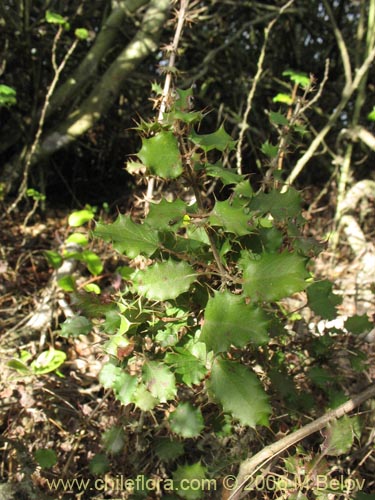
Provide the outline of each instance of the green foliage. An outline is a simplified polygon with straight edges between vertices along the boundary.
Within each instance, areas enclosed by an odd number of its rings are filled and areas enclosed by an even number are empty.
[[[126,265],[121,264],[117,270],[123,284],[109,304],[100,304],[100,287],[87,285],[86,290],[93,293],[75,297],[81,314],[61,324],[61,336],[72,337],[88,334],[94,326],[106,338],[102,349],[109,358],[100,370],[99,381],[107,389],[111,389],[117,401],[164,419],[163,427],[170,433],[156,442],[155,452],[162,461],[175,460],[184,453],[184,445],[175,439],[197,439],[204,428],[210,428],[222,436],[230,434],[234,421],[249,427],[268,426],[272,408],[252,360],[260,360],[266,378],[291,409],[308,410],[314,405],[310,395],[299,393],[288,371],[291,367],[282,352],[275,354],[272,362],[265,360],[269,349],[273,352],[273,342],[282,344],[288,334],[281,323],[286,313],[281,301],[299,292],[307,290],[309,306],[322,317],[332,320],[340,301],[332,292],[332,286],[327,280],[313,283],[308,264],[313,246],[304,239],[301,195],[290,186],[285,192],[268,186],[255,192],[246,176],[226,167],[218,158],[219,152],[229,156],[236,144],[222,126],[210,134],[199,134],[195,128],[203,114],[191,111],[191,91],[178,90],[162,121],[141,122],[137,128],[143,139],[138,155],[143,170],[162,179],[192,188],[197,199],[192,203],[177,199],[171,202],[164,199],[150,204],[148,213],[135,221],[121,213],[113,223],[98,222],[93,232],[94,237],[110,242],[118,253],[125,255]],[[87,247],[87,238],[82,232],[70,235],[70,241],[80,249],[62,256],[84,262],[89,272],[95,276],[102,272],[102,260]],[[328,393],[336,381],[329,370],[312,362],[306,374],[315,385]],[[126,439],[121,427],[117,426],[106,432],[102,442],[109,453],[120,453]],[[180,465],[173,476],[176,483],[194,474],[194,478],[206,476],[206,469],[199,463]],[[69,226],[76,227],[93,220],[93,210],[86,209],[70,215]],[[211,178],[219,179],[227,193],[225,199],[207,195],[207,186]],[[312,343],[312,353],[318,358],[325,355],[331,346],[325,338]],[[289,120],[280,112],[272,112],[269,119],[278,127],[289,127]],[[215,406],[222,420],[220,426],[210,414],[203,411],[202,400]],[[289,72],[292,82],[304,87],[311,83],[305,75]],[[261,149],[271,159],[279,154],[279,147],[266,142]],[[181,498],[203,498],[202,490],[177,491]],[[365,328],[364,322],[358,319],[348,325],[357,330]],[[53,266],[59,267],[59,255],[46,254]],[[334,442],[329,450],[344,450],[349,444]],[[92,466],[97,473],[107,466],[100,461]],[[65,287],[77,288],[73,279],[64,283]],[[187,401],[185,394],[195,395]]]
[[[17,102],[17,95],[16,90],[11,87],[8,86],[3,84],[0,84],[0,107],[5,106],[11,106],[16,104]]]
[[[59,375],[61,375],[58,369],[62,365],[63,365],[66,359],[66,353],[60,350],[50,347],[49,350],[41,352],[29,365],[28,363],[32,357],[29,352],[21,351],[19,358],[13,358],[8,362],[8,366],[22,375],[41,375],[53,372],[55,372]]]
[[[313,283],[308,287],[307,292],[308,299],[309,305],[314,312],[318,315],[325,319],[330,320],[334,319],[337,315],[337,306],[342,303],[342,299],[336,295],[332,293],[333,284],[327,280],[322,281]]]
[[[40,467],[44,469],[53,467],[57,462],[57,456],[54,450],[48,449],[37,449],[34,453],[35,460],[36,460]]]

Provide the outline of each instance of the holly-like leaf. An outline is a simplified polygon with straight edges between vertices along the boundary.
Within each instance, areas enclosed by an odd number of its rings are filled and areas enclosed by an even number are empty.
[[[160,459],[164,461],[174,460],[180,456],[184,453],[184,448],[183,444],[179,441],[174,441],[168,438],[160,438],[157,442],[155,446],[155,452]]]
[[[177,408],[174,412],[170,414],[169,420],[172,431],[186,439],[191,438],[197,437],[204,428],[204,421],[201,412],[198,408],[194,408],[188,401],[184,403],[180,403]]]
[[[284,252],[280,254],[270,253],[264,253],[256,260],[250,256],[244,257],[240,260],[239,264],[243,271],[243,288],[246,295],[255,300],[272,302],[300,291],[304,290],[306,286],[306,279],[309,275],[305,267],[305,259],[295,253]]]
[[[179,465],[177,469],[173,474],[174,488],[178,493],[179,497],[189,500],[197,500],[204,497],[203,487],[207,472],[207,469],[199,462],[189,465]],[[201,484],[202,488],[197,489],[197,485],[198,485]]]
[[[329,280],[322,280],[324,281],[315,282],[307,288],[308,304],[311,309],[318,315],[327,320],[331,320],[337,317],[337,306],[342,303],[342,298],[332,293],[333,285]]]
[[[305,88],[309,86],[310,84],[310,78],[307,74],[303,72],[299,72],[291,69],[287,70],[286,70],[281,74],[284,76],[289,76],[290,80],[295,83],[299,84],[301,87]]]
[[[61,329],[60,336],[65,337],[77,337],[80,335],[87,335],[91,332],[92,328],[92,324],[86,317],[82,316],[75,316],[67,319],[61,325]]]
[[[58,461],[57,456],[55,451],[50,449],[38,449],[34,451],[34,455],[35,459],[41,468],[49,468],[54,466],[57,462]]]
[[[115,378],[112,386],[115,391],[116,397],[122,404],[127,405],[133,402],[133,396],[137,386],[137,377],[129,374],[123,371]]]
[[[158,235],[157,231],[144,224],[135,223],[128,217],[124,215],[119,215],[115,222],[111,224],[107,224],[99,223],[94,231],[94,235],[107,241],[112,241],[115,249],[131,258],[134,258],[141,254],[151,256],[157,249],[159,245]]]
[[[219,164],[207,164],[206,169],[206,174],[212,177],[220,178],[220,179],[224,185],[237,184],[245,179],[243,176],[238,174],[234,169],[230,169],[226,168]]]
[[[151,300],[157,300],[161,301],[169,299],[174,299],[188,290],[190,286],[196,278],[196,274],[194,270],[190,265],[183,261],[179,262],[168,260],[168,261],[155,264],[137,272],[134,276],[134,287],[139,294]]]
[[[277,156],[278,152],[279,149],[277,145],[272,145],[268,140],[262,144],[261,149],[262,153],[263,153],[270,158],[274,158]]]
[[[122,376],[123,370],[121,367],[117,366],[110,362],[104,364],[99,374],[99,382],[106,388],[112,388],[116,385],[116,380]]]
[[[269,193],[260,192],[255,195],[249,204],[249,208],[254,211],[257,211],[263,214],[270,213],[276,220],[285,220],[286,218],[297,217],[301,211],[301,195],[294,189],[290,187],[286,193],[280,193],[280,191],[274,190]]]
[[[239,236],[248,235],[254,226],[251,216],[245,212],[244,206],[235,199],[233,203],[227,200],[222,202],[216,201],[216,202],[209,219],[210,223],[214,226],[221,226],[227,231],[235,234]]]
[[[207,370],[203,362],[186,349],[182,348],[176,347],[174,352],[168,352],[165,356],[165,363],[172,366],[175,372],[181,375],[182,380],[186,385],[191,386],[194,384],[199,384],[206,374]]]
[[[337,456],[347,454],[353,446],[354,439],[355,437],[360,438],[360,425],[357,417],[350,417],[346,415],[339,419],[334,421],[327,426],[325,433],[325,440],[322,446],[324,453],[329,456]]]
[[[375,121],[375,106],[373,106],[373,108],[371,112],[367,115],[368,120]],[[0,92],[1,94],[1,89]]]
[[[142,147],[137,155],[141,161],[149,170],[151,174],[164,178],[169,179],[177,178],[183,172],[180,153],[177,139],[172,132],[160,130],[155,136],[148,138],[142,138]]]
[[[107,453],[114,454],[121,452],[124,446],[125,442],[125,433],[123,428],[118,426],[113,426],[104,432],[102,436],[103,443]]]
[[[223,292],[216,292],[214,296],[209,299],[205,310],[204,323],[202,329],[200,340],[206,343],[208,350],[213,350],[215,353],[227,351],[231,345],[242,347],[251,341],[257,345],[266,343],[268,340],[267,328],[269,321],[264,312],[260,309],[246,303],[242,296],[232,294],[228,291]]]
[[[289,122],[285,115],[282,114],[278,112],[270,112],[270,121],[275,124],[284,126],[289,125]]]
[[[159,403],[159,399],[153,396],[147,389],[143,384],[139,384],[135,391],[132,399],[135,405],[143,411],[151,411]]]
[[[150,206],[146,221],[147,225],[153,228],[160,230],[177,231],[180,227],[180,225],[186,212],[186,206],[184,202],[178,199],[172,202],[169,202],[164,199],[159,204],[151,203]]]
[[[345,321],[344,326],[350,333],[358,335],[359,334],[371,331],[373,328],[373,324],[369,320],[367,313],[362,315],[355,315],[349,318]]]
[[[225,130],[224,125],[221,125],[219,129],[215,132],[210,134],[197,134],[193,129],[188,137],[204,151],[204,152],[208,152],[214,149],[221,151],[230,150],[234,149],[235,145],[235,141],[231,137]]]
[[[214,397],[222,404],[224,411],[231,413],[233,417],[239,420],[241,424],[253,427],[257,425],[268,425],[268,416],[270,413],[270,407],[268,402],[268,398],[255,374],[242,364],[235,362],[217,358],[214,362],[212,368],[211,376],[207,383],[208,390],[213,393]]]
[[[161,402],[165,402],[169,399],[173,399],[175,396],[177,391],[176,387],[175,378],[173,374],[167,366],[156,361],[148,361],[143,366],[143,380],[150,393]]]

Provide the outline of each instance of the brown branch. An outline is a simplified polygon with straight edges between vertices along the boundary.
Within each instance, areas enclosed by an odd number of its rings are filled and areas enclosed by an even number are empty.
[[[283,452],[303,439],[320,430],[327,426],[331,421],[342,417],[347,414],[367,400],[375,397],[375,383],[359,394],[355,395],[337,408],[329,411],[324,415],[294,432],[288,435],[276,442],[264,448],[254,456],[242,462],[236,480],[237,486],[227,500],[238,500],[241,496],[242,489],[245,485],[258,471],[269,463],[273,459],[278,456]]]

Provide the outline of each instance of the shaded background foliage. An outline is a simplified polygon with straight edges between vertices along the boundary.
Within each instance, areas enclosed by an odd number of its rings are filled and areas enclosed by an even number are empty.
[[[252,1],[213,0],[196,3],[196,14],[185,29],[178,60],[179,73],[176,79],[180,87],[194,86],[197,107],[209,110],[201,129],[211,131],[223,120],[228,131],[234,138],[238,138],[239,126],[263,41],[265,27],[284,2],[276,1]],[[69,2],[5,0],[0,7],[1,82],[17,89],[17,106],[0,109],[0,162],[2,166],[33,141],[46,90],[52,79],[51,53],[56,27],[45,22],[45,11],[49,9],[67,17],[72,27],[84,27],[90,31],[89,40],[80,43],[67,65],[59,83],[63,83],[84,57],[113,9],[132,2],[86,1]],[[73,206],[87,202],[118,201],[131,189],[131,181],[124,170],[124,163],[138,148],[137,136],[132,129],[138,116],[146,119],[155,113],[150,102],[150,81],[162,82],[166,56],[160,49],[142,61],[128,77],[121,93],[105,115],[88,131],[70,145],[39,162],[32,170],[30,186],[46,192],[49,203],[68,203]],[[243,150],[245,171],[257,175],[265,173],[266,161],[259,148],[264,141],[276,141],[277,135],[270,125],[266,110],[280,108],[271,101],[277,93],[285,90],[286,82],[281,73],[288,68],[313,74],[318,82],[322,81],[326,58],[330,59],[329,81],[317,106],[307,113],[311,131],[299,140],[302,151],[313,138],[312,130],[320,130],[329,113],[339,102],[344,84],[344,74],[333,30],[322,2],[299,0],[275,25],[268,45],[264,72],[255,97]],[[74,98],[49,116],[43,134],[55,127],[87,97],[99,78],[136,33],[148,3],[143,1],[144,6],[125,17],[113,44],[100,62],[97,75],[93,76],[86,88],[80,88]],[[360,8],[367,9],[367,2],[330,0],[336,21],[347,43],[352,61],[356,61],[361,50],[358,44],[358,24]],[[334,168],[328,154],[319,154],[310,162],[299,181],[301,185],[316,183],[320,185],[328,179]],[[366,178],[370,175],[373,156],[356,144],[353,160],[361,163],[355,175]],[[353,105],[349,103],[347,110],[326,139],[327,148],[337,149],[339,131],[347,125]],[[57,47],[57,59],[61,60],[72,42],[74,29],[62,35]],[[167,45],[173,35],[173,20],[169,19],[160,35],[160,47]],[[300,153],[291,150],[284,167],[289,172]],[[363,118],[370,111],[374,102],[371,98],[365,102]],[[368,77],[367,93],[372,94],[373,68]]]

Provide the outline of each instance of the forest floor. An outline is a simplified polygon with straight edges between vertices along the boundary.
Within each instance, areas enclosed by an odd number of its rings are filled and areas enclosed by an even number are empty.
[[[0,223],[0,395],[1,399],[0,418],[0,499],[51,499],[160,498],[161,492],[147,493],[140,488],[130,496],[115,479],[135,477],[140,474],[154,478],[170,477],[172,465],[162,461],[155,452],[158,442],[166,436],[166,430],[156,425],[162,416],[156,413],[144,414],[130,405],[123,407],[99,383],[97,377],[104,360],[96,333],[74,339],[58,337],[59,324],[64,318],[61,300],[70,300],[59,290],[50,299],[50,323],[43,332],[29,326],[28,322],[34,315],[50,283],[53,271],[46,260],[44,250],[57,250],[68,235],[67,212],[63,210],[48,210],[43,216],[36,215],[27,227],[23,228],[25,213],[4,217]],[[375,379],[375,341],[365,341],[341,329],[340,322],[327,326],[305,309],[304,314],[289,326],[296,334],[288,345],[283,346],[285,355],[300,386],[310,393],[317,417],[322,413],[327,401],[318,382],[312,385],[303,375],[307,359],[299,354],[307,351],[313,336],[336,328],[334,356],[324,360],[341,380],[342,390],[356,393]],[[237,457],[260,441],[266,443],[285,434],[295,422],[279,394],[272,394],[275,414],[284,416],[274,420],[272,428],[257,435],[239,426],[231,437],[202,436],[201,440],[191,440],[191,448],[185,458],[199,458],[207,463],[213,463],[219,477],[225,472],[235,473],[238,462]],[[339,308],[339,317],[358,313],[356,276],[361,265],[360,259],[353,256],[344,245],[339,247],[335,255],[324,250],[315,265],[318,275],[334,281],[336,293],[343,295],[344,302]],[[331,471],[343,470],[353,478],[360,477],[366,480],[365,493],[375,492],[375,465],[373,416],[366,423],[361,437],[346,457],[321,457]],[[120,424],[126,428],[126,435],[121,452],[110,455],[106,484],[94,491],[92,486],[95,476],[89,462],[98,454],[104,461],[103,444],[107,429]],[[21,373],[8,365],[11,360],[20,360],[21,353],[26,352],[34,359],[51,346],[66,353],[66,361],[59,370],[44,374]],[[57,456],[57,464],[43,470],[35,463],[34,452],[39,449],[53,449]],[[320,451],[321,436],[314,435],[305,444],[305,463],[311,459],[311,453]],[[309,231],[322,234],[329,228],[330,222],[324,212],[319,214],[319,223],[314,222]],[[102,248],[101,256],[106,263],[109,287],[112,256],[110,248]],[[70,488],[50,481],[59,480],[87,479],[88,483],[72,483]],[[301,293],[288,306],[297,309],[304,303],[305,297]],[[260,492],[256,498],[277,498],[270,493]],[[375,310],[365,310],[371,318]],[[169,411],[166,404],[159,412]],[[215,411],[208,405],[206,412]]]

